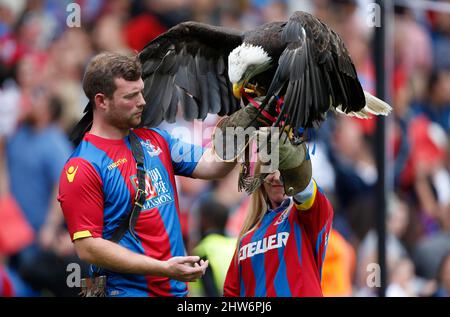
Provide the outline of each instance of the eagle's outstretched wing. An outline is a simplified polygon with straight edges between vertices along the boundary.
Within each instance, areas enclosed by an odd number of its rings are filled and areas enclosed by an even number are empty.
[[[283,28],[281,35],[281,40],[286,46],[279,60],[279,64],[267,93],[267,100],[273,95],[284,95],[284,106],[279,118],[294,127],[312,127],[315,123],[319,123],[325,119],[325,114],[331,106],[346,113],[360,112],[366,105],[364,93],[357,76],[355,68],[341,38],[325,24],[310,14],[303,12],[295,12]]]
[[[198,119],[204,119],[208,113],[217,113],[221,115],[227,115],[236,111],[239,107],[239,101],[233,97],[232,86],[228,77],[228,55],[234,48],[242,43],[242,33],[228,28],[217,27],[195,22],[185,22],[174,27],[149,43],[139,54],[139,58],[143,66],[144,94],[146,105],[142,118],[141,126],[151,127],[156,126],[163,120],[174,123],[179,103],[187,120]]]

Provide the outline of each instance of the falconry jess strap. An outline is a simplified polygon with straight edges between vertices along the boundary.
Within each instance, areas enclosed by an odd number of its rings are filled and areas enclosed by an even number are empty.
[[[132,153],[136,163],[138,183],[138,190],[137,188],[134,204],[131,211],[121,222],[118,227],[114,232],[109,240],[118,243],[125,234],[127,230],[130,230],[130,233],[136,238],[134,231],[135,226],[141,210],[145,201],[147,193],[145,191],[145,180],[144,157],[144,153],[142,147],[138,138],[134,132],[130,132],[129,136],[130,140]]]

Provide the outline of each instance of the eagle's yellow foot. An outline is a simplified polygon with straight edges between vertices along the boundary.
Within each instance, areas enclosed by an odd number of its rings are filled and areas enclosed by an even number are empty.
[[[254,85],[249,83],[245,86],[244,91],[247,93],[257,95],[255,96],[259,97],[264,95],[264,93],[263,89],[261,89],[256,85]]]
[[[249,94],[255,94],[255,90],[247,88],[244,88],[244,91]]]

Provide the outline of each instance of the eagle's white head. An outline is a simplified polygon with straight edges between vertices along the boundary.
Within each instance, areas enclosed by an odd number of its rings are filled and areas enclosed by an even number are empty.
[[[266,70],[270,67],[271,59],[267,52],[260,46],[256,46],[248,43],[244,43],[232,50],[228,57],[228,72],[229,78],[233,86],[234,91],[239,90],[253,77]]]

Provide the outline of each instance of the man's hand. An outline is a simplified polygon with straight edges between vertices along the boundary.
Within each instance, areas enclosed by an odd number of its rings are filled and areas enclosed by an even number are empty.
[[[213,148],[217,156],[224,161],[233,161],[243,152],[249,143],[249,138],[242,138],[245,129],[250,128],[254,130],[263,127],[271,126],[275,119],[264,116],[255,106],[249,104],[242,109],[223,119],[217,124],[212,136]]]
[[[199,256],[188,256],[184,257],[174,257],[166,261],[166,276],[180,281],[187,282],[195,281],[203,276],[208,266],[208,261],[201,260]]]
[[[183,281],[192,281],[201,277],[204,273],[208,265],[208,261],[201,261],[199,256],[186,256],[174,257],[166,261],[155,259],[143,254],[139,254],[127,249],[120,245],[110,241],[100,238],[87,237],[87,238],[76,239],[74,242],[75,248],[80,259],[86,262],[117,273],[146,275],[167,277]]]

